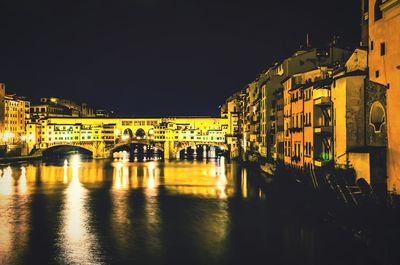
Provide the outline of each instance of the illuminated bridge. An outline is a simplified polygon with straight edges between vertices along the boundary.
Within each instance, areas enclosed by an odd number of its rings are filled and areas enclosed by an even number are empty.
[[[108,157],[112,156],[114,152],[133,145],[140,146],[154,150],[158,152],[162,152],[165,159],[175,159],[179,157],[179,152],[188,148],[193,147],[193,153],[198,149],[207,146],[212,148],[215,147],[228,151],[230,148],[230,141],[229,136],[231,127],[227,118],[197,117],[148,118],[80,118],[49,118],[40,120],[35,123],[29,123],[27,126],[27,142],[29,150],[40,150],[45,152],[52,149],[63,146],[72,146],[90,151],[94,157]]]

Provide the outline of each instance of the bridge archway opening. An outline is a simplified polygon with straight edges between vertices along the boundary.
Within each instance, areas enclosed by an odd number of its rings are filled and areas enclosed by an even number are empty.
[[[154,130],[152,127],[150,130],[149,128],[147,135],[149,139],[153,139],[154,134]]]
[[[85,157],[92,157],[94,153],[90,150],[86,148],[80,146],[68,145],[56,145],[58,146],[54,146],[50,147],[43,151],[43,154],[42,152],[44,158],[56,158],[54,159],[63,158],[71,155],[78,154],[79,154]]]
[[[126,143],[128,144],[121,145],[111,150],[111,156],[115,159],[123,159],[128,160],[133,162],[137,161],[160,160],[164,158],[164,153],[162,149],[158,148],[154,144],[134,143]]]
[[[178,159],[196,160],[211,159],[215,159],[226,155],[226,148],[223,146],[218,145],[202,144],[198,144],[186,147],[185,147],[178,151]]]
[[[130,128],[126,128],[123,132],[121,138],[122,136],[122,140],[124,141],[129,140],[133,138],[133,133],[131,129]]]
[[[141,128],[140,128],[136,130],[135,135],[137,139],[143,139],[146,137],[146,133],[145,130],[144,130]]]

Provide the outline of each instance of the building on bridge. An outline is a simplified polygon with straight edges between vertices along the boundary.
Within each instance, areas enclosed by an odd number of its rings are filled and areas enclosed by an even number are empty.
[[[110,156],[114,148],[131,143],[138,143],[150,145],[155,144],[164,151],[165,158],[170,159],[176,158],[180,150],[189,147],[199,145],[212,145],[221,147],[227,150],[229,149],[225,139],[230,130],[228,118],[194,117],[145,118],[103,118],[95,117],[87,118],[75,117],[71,118],[55,117],[43,119],[27,125],[27,140],[30,150],[35,149],[39,149],[44,150],[55,146],[66,145],[80,146],[89,150],[97,157],[105,157]]]

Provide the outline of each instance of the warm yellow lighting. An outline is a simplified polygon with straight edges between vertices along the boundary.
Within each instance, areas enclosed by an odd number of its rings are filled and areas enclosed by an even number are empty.
[[[81,162],[78,154],[71,157],[70,165],[72,168],[72,178],[65,192],[65,200],[62,213],[63,224],[61,226],[63,229],[60,235],[60,240],[61,254],[64,258],[66,264],[99,264],[98,257],[94,254],[99,252],[98,249],[97,238],[89,229],[88,223],[90,223],[90,212],[86,210],[87,200],[87,191],[80,182],[79,175],[79,167]]]
[[[70,164],[73,169],[75,169],[79,168],[79,166],[81,163],[81,159],[79,154],[75,154],[77,155],[73,155],[71,158]]]
[[[64,161],[64,170],[63,181],[66,185],[68,182],[68,162],[66,158]]]
[[[12,174],[12,170],[10,166],[6,167],[8,168],[3,169],[3,175],[4,176],[0,177],[0,194],[6,195],[10,195],[12,192],[12,181],[13,183]]]
[[[114,189],[118,190],[129,189],[129,177],[130,179],[129,173],[129,169],[127,165],[124,160],[120,160],[114,163],[113,162],[114,169],[115,167],[114,174],[114,178],[113,182]]]
[[[246,169],[242,169],[242,179],[241,186],[242,194],[243,198],[247,198],[248,196],[248,190],[247,186],[248,188],[247,179],[247,173]]]
[[[6,142],[11,138],[12,138],[16,135],[13,133],[9,132],[5,132],[3,135],[3,141]]]
[[[27,191],[27,182],[26,173],[26,169],[25,167],[21,167],[21,175],[18,182],[19,188],[20,195],[21,194],[25,194]]]

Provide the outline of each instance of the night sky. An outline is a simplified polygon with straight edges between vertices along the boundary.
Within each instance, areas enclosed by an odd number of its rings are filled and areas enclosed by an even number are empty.
[[[331,41],[333,35],[339,35],[346,46],[355,47],[359,42],[359,0],[314,1],[246,0],[242,1],[202,0],[114,0],[110,1],[92,0],[0,0],[0,82],[7,84],[7,91],[26,96],[32,100],[48,96],[58,96],[113,110],[120,116],[218,115],[218,107],[228,96],[256,78],[261,71],[277,61],[289,56],[304,43],[308,32],[313,46],[324,47]]]

